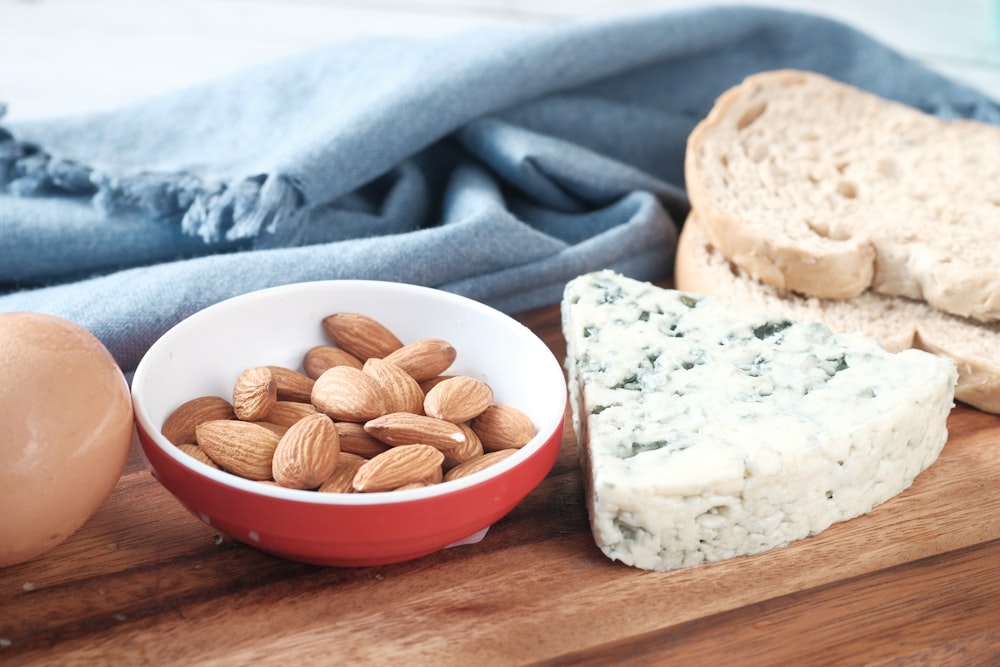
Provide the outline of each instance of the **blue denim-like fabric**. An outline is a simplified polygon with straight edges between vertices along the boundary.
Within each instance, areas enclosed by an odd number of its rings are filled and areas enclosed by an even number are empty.
[[[850,28],[815,16],[755,8],[715,7],[643,14],[545,27],[485,29],[440,39],[370,39],[341,43],[107,113],[8,125],[0,130],[0,311],[37,310],[64,316],[93,331],[129,371],[152,342],[169,327],[202,307],[246,291],[296,281],[338,278],[372,278],[433,286],[466,295],[511,312],[557,302],[566,281],[583,272],[608,267],[643,280],[670,276],[677,232],[686,212],[682,161],[687,135],[720,93],[752,72],[781,68],[812,69],[936,114],[1000,122],[1000,107],[985,96],[941,77]]]

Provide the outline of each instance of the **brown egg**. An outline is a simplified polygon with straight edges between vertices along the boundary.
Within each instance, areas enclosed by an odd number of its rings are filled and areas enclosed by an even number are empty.
[[[64,319],[40,313],[0,313],[0,509],[0,567],[26,562],[48,551],[73,534],[107,498],[120,477],[128,456],[133,431],[132,408],[128,385],[117,363],[99,340],[88,331]]]

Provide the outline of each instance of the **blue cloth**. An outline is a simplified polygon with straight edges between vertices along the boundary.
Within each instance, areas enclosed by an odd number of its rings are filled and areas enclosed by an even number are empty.
[[[952,83],[852,29],[819,17],[754,8],[715,8],[642,14],[544,27],[485,29],[440,39],[370,39],[337,44],[112,112],[8,125],[0,130],[0,311],[33,310],[53,313],[77,322],[98,335],[128,372],[163,331],[198,309],[246,291],[296,281],[338,278],[369,278],[429,285],[459,293],[511,312],[557,302],[565,282],[581,272],[608,267],[642,280],[670,276],[677,231],[688,209],[682,182],[686,136],[720,93],[752,72],[780,68],[812,69],[937,114],[1000,122],[1000,106],[971,89]]]

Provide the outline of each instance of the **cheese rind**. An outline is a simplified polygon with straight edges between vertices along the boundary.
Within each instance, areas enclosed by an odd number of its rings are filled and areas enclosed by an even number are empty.
[[[892,355],[867,337],[836,335],[822,324],[793,321],[693,294],[663,289],[606,271],[579,276],[566,286],[562,306],[571,407],[583,468],[592,530],[596,543],[607,556],[638,568],[660,570],[691,566],[769,550],[818,533],[834,523],[861,515],[903,491],[937,458],[947,439],[946,420],[953,405],[956,371],[952,361],[913,349]]]

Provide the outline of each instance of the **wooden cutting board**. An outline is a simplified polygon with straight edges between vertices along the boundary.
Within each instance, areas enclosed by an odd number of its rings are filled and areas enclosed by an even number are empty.
[[[356,569],[320,568],[277,559],[220,535],[187,513],[148,473],[136,448],[113,495],[75,536],[37,561],[0,570],[0,665],[372,664],[503,665],[535,663],[575,665],[704,663],[713,665],[1000,664],[1000,418],[958,405],[950,418],[950,439],[938,461],[904,493],[863,516],[775,552],[661,574],[633,569],[606,559],[594,545],[589,530],[573,435],[567,426],[561,456],[548,478],[478,544],[452,548],[411,563]],[[565,352],[556,305],[520,315],[561,360]]]

